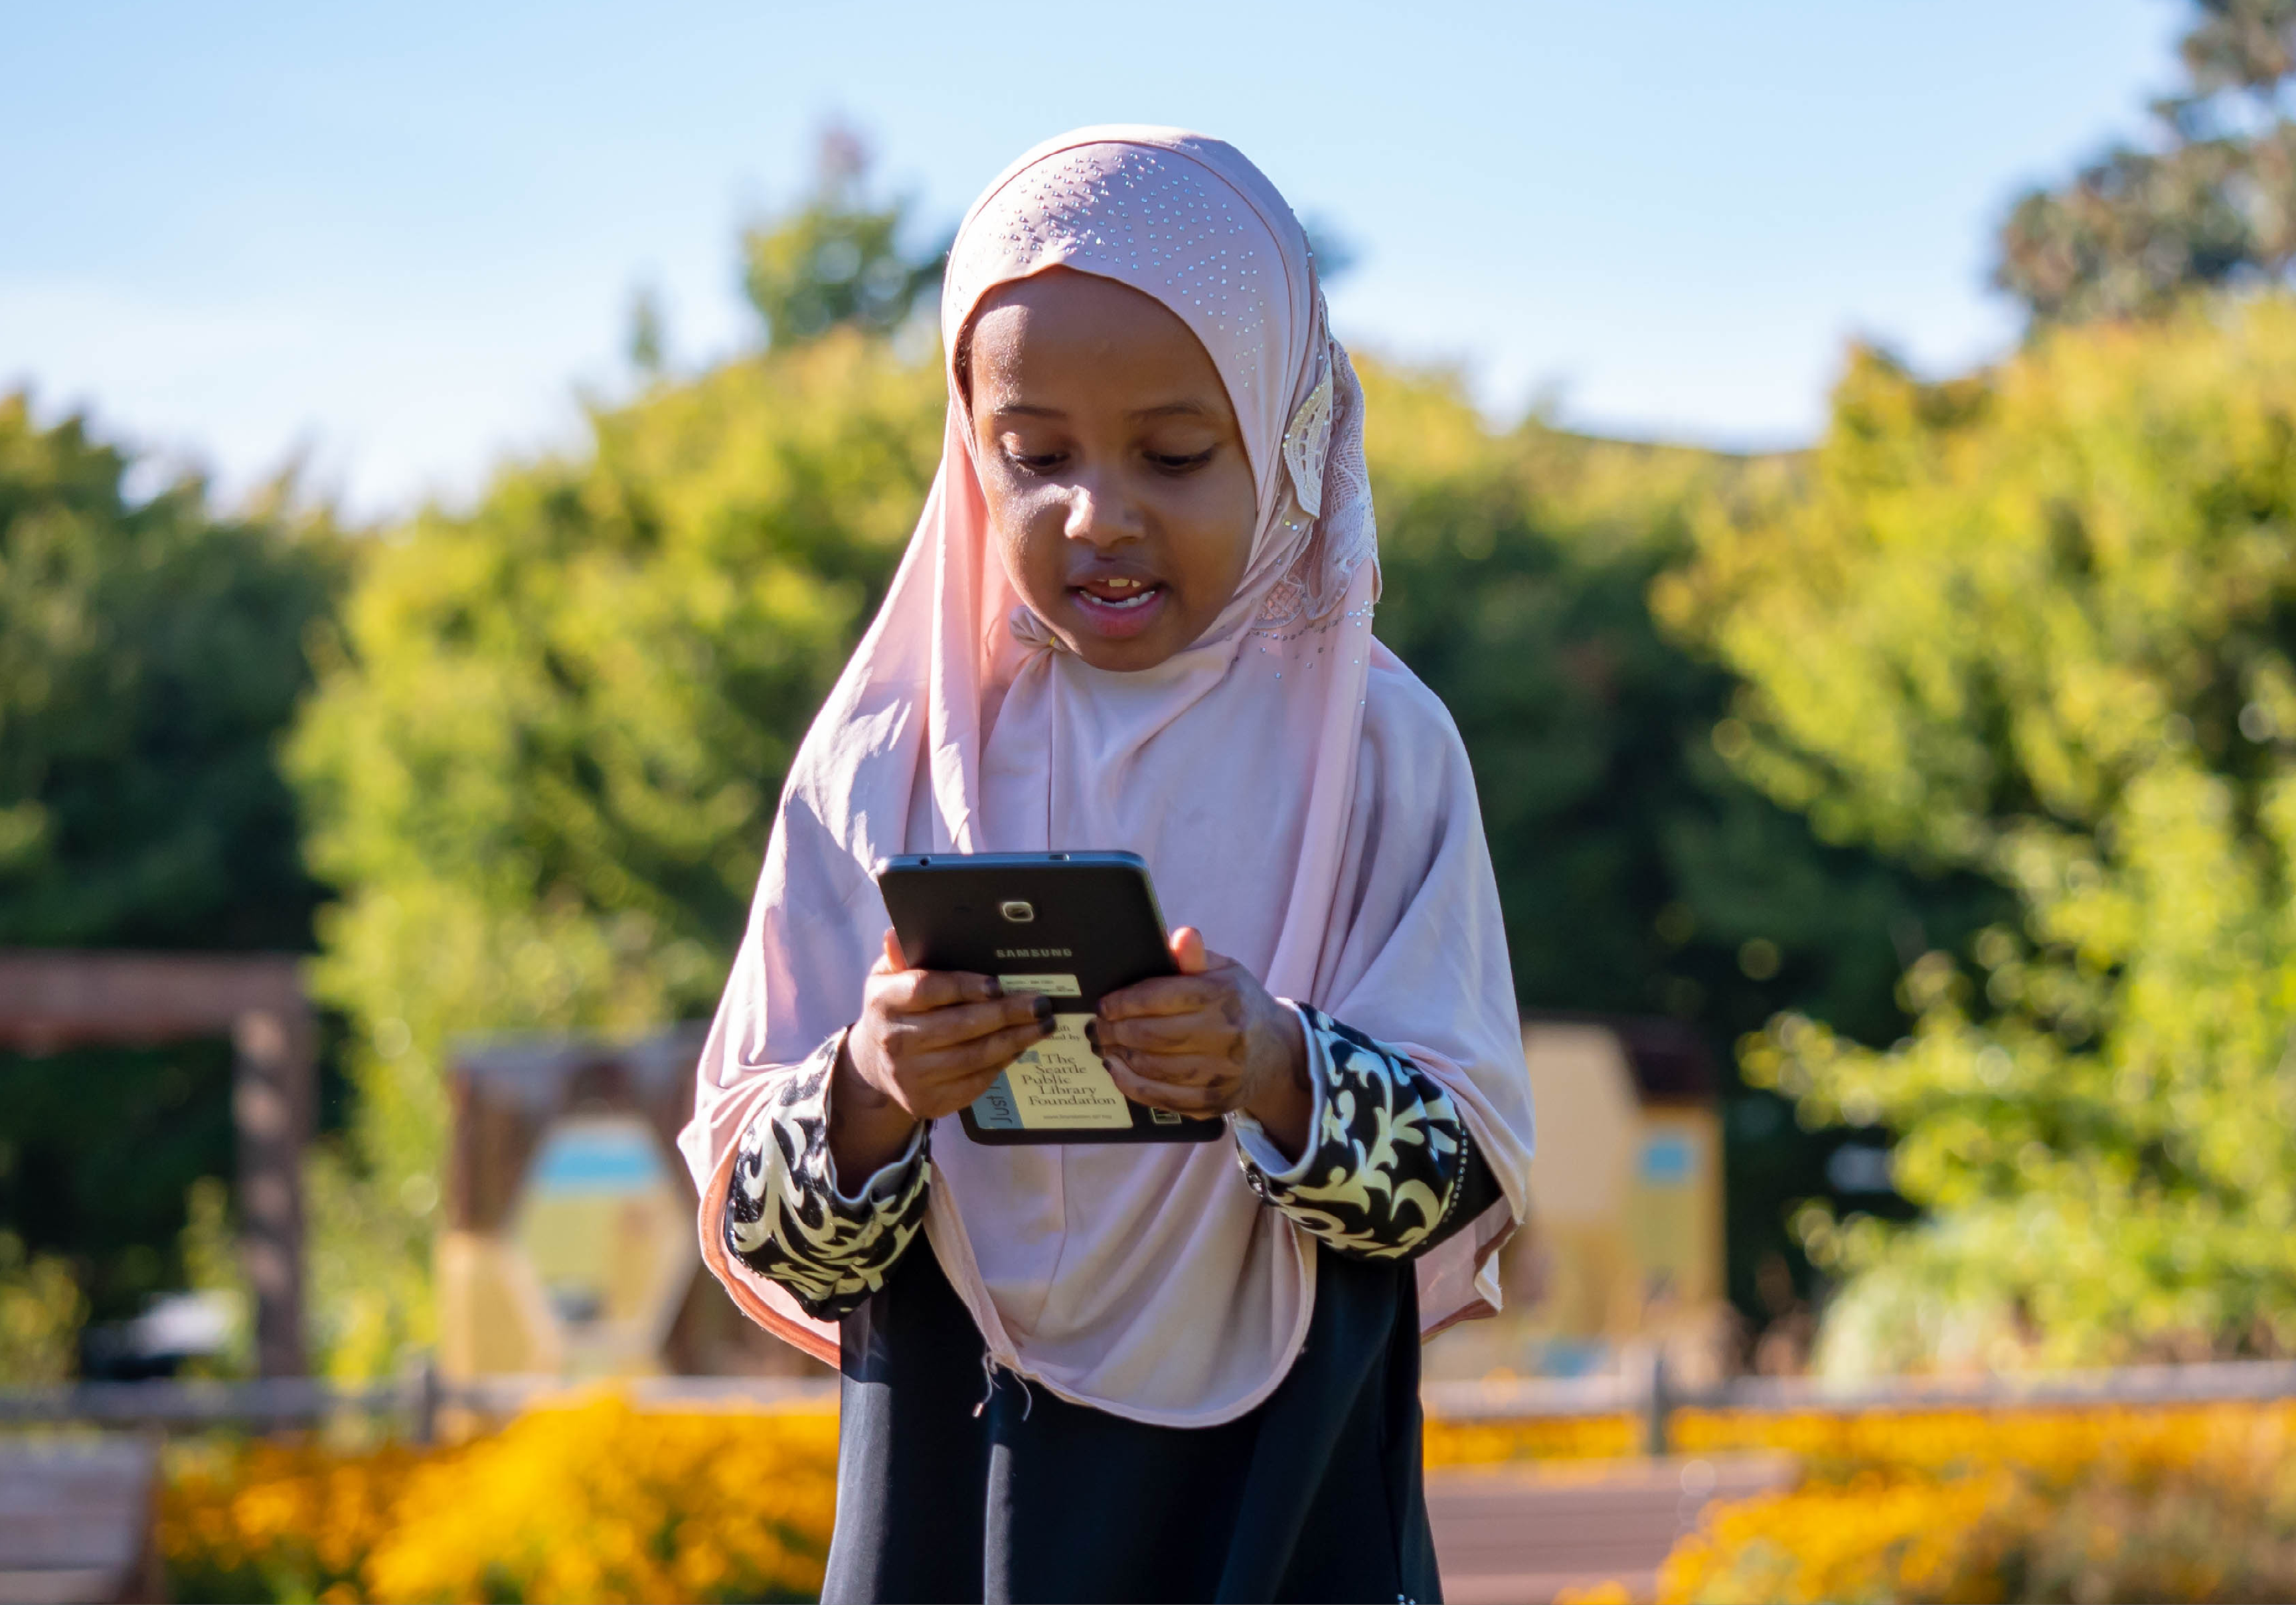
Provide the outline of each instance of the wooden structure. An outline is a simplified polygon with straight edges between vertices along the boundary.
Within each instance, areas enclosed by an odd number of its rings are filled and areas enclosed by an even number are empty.
[[[165,1583],[154,1539],[157,1455],[155,1445],[132,1437],[98,1439],[22,1440],[0,1445],[0,1605],[89,1605],[165,1599]]]
[[[262,1377],[298,1376],[307,1370],[304,1322],[302,1159],[315,1115],[316,1029],[296,958],[286,956],[0,950],[0,1049],[34,1055],[90,1045],[152,1045],[190,1038],[227,1036],[235,1045],[233,1100],[243,1262],[254,1298],[255,1359]]]
[[[675,1142],[693,1107],[693,1077],[705,1029],[695,1024],[633,1043],[574,1038],[515,1038],[463,1044],[455,1052],[449,1076],[452,1127],[438,1268],[440,1379],[451,1389],[490,1378],[678,1375],[796,1376],[820,1372],[816,1363],[765,1334],[738,1311],[699,1262],[694,1187]]]

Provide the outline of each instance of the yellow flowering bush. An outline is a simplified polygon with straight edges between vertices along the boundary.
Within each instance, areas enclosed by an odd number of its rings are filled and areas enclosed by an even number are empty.
[[[834,1411],[652,1413],[611,1396],[530,1411],[499,1431],[455,1448],[340,1450],[312,1443],[191,1450],[174,1460],[163,1497],[160,1541],[177,1601],[703,1601],[812,1599],[819,1591],[834,1512],[836,1426]]]
[[[358,1601],[365,1597],[360,1581],[366,1558],[395,1522],[399,1496],[416,1465],[452,1460],[451,1451],[430,1454],[393,1445],[354,1454],[308,1443],[262,1442],[228,1446],[196,1445],[170,1454],[157,1526],[174,1599],[184,1602],[278,1600]]]
[[[409,1481],[396,1525],[372,1553],[365,1572],[373,1598],[379,1601],[558,1601],[808,1600],[818,1593],[833,1519],[837,1427],[834,1412],[646,1414],[609,1397],[579,1407],[534,1411],[451,1462],[420,1470]]]
[[[2296,1599],[2296,1404],[1873,1413],[1852,1416],[1684,1413],[1677,1439],[1688,1451],[1789,1450],[1803,1457],[1806,1476],[1797,1489],[1716,1506],[1668,1560],[1659,1598],[1683,1605],[1736,1605],[1739,1601],[2260,1601]]]
[[[1424,1463],[1430,1467],[1488,1464],[1522,1460],[1616,1459],[1637,1453],[1641,1424],[1627,1415],[1459,1421],[1431,1415],[1424,1422]]]

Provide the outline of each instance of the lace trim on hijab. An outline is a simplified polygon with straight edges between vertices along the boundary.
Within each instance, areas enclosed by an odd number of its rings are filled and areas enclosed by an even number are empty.
[[[1300,539],[1299,553],[1269,591],[1249,633],[1286,637],[1326,618],[1344,597],[1357,570],[1367,560],[1376,564],[1376,528],[1363,440],[1364,396],[1348,354],[1336,340],[1328,340],[1318,382],[1295,414],[1282,442],[1292,502],[1282,522],[1287,539]]]

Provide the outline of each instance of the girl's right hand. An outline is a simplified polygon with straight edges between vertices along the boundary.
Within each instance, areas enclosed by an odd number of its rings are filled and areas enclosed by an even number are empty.
[[[848,1032],[836,1065],[831,1106],[830,1147],[839,1175],[857,1181],[896,1157],[916,1124],[954,1112],[974,1101],[1018,1055],[1054,1031],[1052,1003],[1039,994],[1006,994],[994,977],[908,969],[892,931],[886,931],[883,955],[867,979],[860,1018]]]

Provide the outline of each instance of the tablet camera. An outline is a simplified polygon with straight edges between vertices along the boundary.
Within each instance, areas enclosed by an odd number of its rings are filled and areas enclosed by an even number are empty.
[[[1004,919],[1013,923],[1025,923],[1034,921],[1035,911],[1031,904],[1023,900],[1013,899],[1003,901],[1000,905],[999,912]]]

